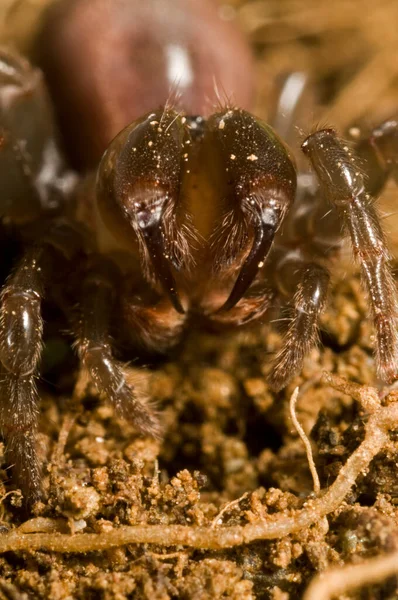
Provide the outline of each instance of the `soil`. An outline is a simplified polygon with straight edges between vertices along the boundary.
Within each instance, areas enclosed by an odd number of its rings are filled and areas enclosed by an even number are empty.
[[[193,330],[173,355],[155,364],[125,367],[128,376],[161,411],[166,434],[162,443],[137,436],[132,426],[117,419],[104,399],[100,397],[61,342],[55,338],[47,347],[43,380],[40,384],[41,409],[39,442],[47,499],[35,505],[33,515],[26,515],[21,496],[9,480],[3,444],[0,449],[0,536],[20,535],[20,548],[0,553],[0,600],[50,599],[156,600],[181,599],[292,600],[301,598],[316,573],[368,560],[398,550],[398,438],[396,433],[356,479],[344,501],[310,526],[288,534],[222,549],[209,539],[209,546],[169,543],[170,526],[208,527],[211,532],[294,514],[332,485],[344,464],[364,439],[367,413],[350,395],[334,389],[322,376],[324,371],[376,389],[380,399],[395,397],[377,381],[372,354],[372,330],[358,276],[348,257],[335,275],[328,306],[322,320],[321,344],[307,356],[303,371],[283,392],[272,394],[265,381],[270,355],[280,346],[281,333],[268,323],[217,335]],[[299,126],[307,131],[318,121],[331,123],[342,129],[354,123],[374,124],[396,112],[398,88],[397,34],[398,10],[396,3],[365,0],[284,0],[232,0],[221,5],[225,18],[236,18],[254,48],[258,81],[257,114],[267,117],[279,73],[299,69],[311,75],[317,100]],[[155,543],[130,543],[93,551],[50,551],[45,536],[93,534],[106,535],[125,526],[164,526],[164,537]],[[1,30],[3,39],[27,51],[44,0],[12,2],[2,0],[0,10],[8,15]],[[380,582],[348,589],[335,598],[370,600],[398,598],[398,578],[392,574]],[[310,439],[322,492],[315,493],[306,451],[290,415],[289,400],[297,385],[300,391],[296,411],[299,422]],[[381,199],[382,209],[387,212],[397,190],[392,182]],[[393,216],[384,220],[394,249],[398,219]],[[42,536],[43,546],[35,549],[29,545],[34,536]],[[61,358],[50,365],[54,353]]]

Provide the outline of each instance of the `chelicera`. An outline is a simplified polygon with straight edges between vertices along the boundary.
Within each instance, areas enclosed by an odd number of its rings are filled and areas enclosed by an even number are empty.
[[[16,55],[3,50],[0,57],[0,88],[2,192],[1,209],[3,220],[19,226],[26,248],[2,290],[0,341],[1,381],[1,425],[15,479],[30,503],[41,497],[41,476],[35,448],[38,405],[35,384],[41,354],[43,327],[40,304],[45,292],[67,312],[71,304],[78,306],[70,320],[79,357],[100,392],[104,392],[119,414],[132,421],[142,434],[161,437],[161,419],[127,383],[118,357],[133,359],[140,345],[151,352],[168,352],[196,316],[214,325],[235,327],[267,317],[277,307],[290,307],[293,314],[280,351],[269,367],[269,386],[281,390],[301,368],[306,354],[317,339],[319,317],[325,306],[329,281],[329,267],[338,256],[343,236],[348,235],[361,270],[375,331],[375,357],[379,378],[390,383],[398,376],[397,293],[389,265],[389,255],[374,201],[390,174],[397,175],[397,121],[388,121],[349,148],[333,129],[317,129],[303,141],[302,149],[313,169],[300,176],[291,153],[272,127],[229,100],[207,117],[199,116],[216,81],[246,105],[250,94],[238,82],[250,66],[247,51],[237,34],[218,25],[202,27],[217,22],[214,6],[204,2],[148,3],[96,0],[70,0],[58,3],[49,13],[40,38],[41,58],[64,129],[66,144],[77,149],[71,159],[81,175],[68,168],[57,143],[56,130],[41,72]],[[146,90],[135,104],[128,101],[135,92],[125,87],[131,79],[143,87],[145,57],[153,65],[170,68],[177,61],[186,71],[175,100],[166,102],[170,76],[154,95]],[[223,73],[226,47],[240,62],[234,71]],[[64,126],[70,112],[74,127]]]

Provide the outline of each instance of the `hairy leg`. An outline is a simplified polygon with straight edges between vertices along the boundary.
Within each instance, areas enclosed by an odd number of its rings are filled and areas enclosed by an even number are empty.
[[[80,304],[80,317],[76,345],[80,359],[92,378],[98,390],[105,393],[119,415],[133,423],[141,433],[157,438],[161,437],[161,428],[156,413],[136,395],[131,385],[127,382],[121,365],[113,356],[110,335],[110,318],[115,309],[115,290],[119,281],[115,268],[109,263],[104,260],[99,260],[97,264],[89,269],[82,286]]]
[[[8,279],[1,293],[0,325],[0,430],[6,441],[9,462],[13,467],[13,478],[21,489],[28,505],[41,498],[41,469],[38,461],[35,442],[38,416],[38,397],[35,383],[42,350],[43,320],[41,314],[41,303],[47,286],[57,272],[63,272],[70,259],[76,252],[80,244],[80,238],[73,229],[64,224],[54,224],[49,227],[45,226],[46,233],[41,237],[41,243],[27,248],[23,256]]]
[[[384,381],[391,382],[398,377],[398,334],[397,330],[398,300],[396,287],[389,264],[390,256],[373,197],[370,195],[365,176],[353,154],[344,142],[338,138],[334,130],[324,129],[314,133],[305,140],[302,146],[303,151],[310,159],[319,180],[322,194],[327,198],[335,209],[345,230],[349,234],[355,257],[361,267],[362,281],[367,292],[376,335],[375,349],[377,372]]]
[[[319,316],[324,309],[330,277],[328,271],[320,265],[315,263],[304,263],[299,259],[292,258],[284,266],[283,273],[292,281],[298,280],[297,290],[294,296],[294,312],[280,351],[276,357],[269,374],[268,380],[273,389],[278,390],[284,387],[295,374],[301,370],[305,356],[317,340]]]
[[[43,325],[41,314],[41,299],[44,293],[44,285],[49,266],[44,247],[33,247],[28,250],[9,279],[1,295],[0,330],[0,358],[2,366],[1,372],[0,393],[1,410],[0,415],[1,431],[7,442],[7,452],[17,484],[21,486],[24,497],[30,501],[39,499],[41,492],[41,475],[35,448],[35,435],[37,430],[38,408],[38,398],[35,383],[35,377],[41,353]]]

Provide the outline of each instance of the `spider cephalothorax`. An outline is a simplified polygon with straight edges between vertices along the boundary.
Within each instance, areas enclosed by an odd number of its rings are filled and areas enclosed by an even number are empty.
[[[132,21],[139,4],[119,0],[110,6],[109,2],[81,0],[59,3],[42,30],[48,59],[42,61],[58,93],[61,86],[57,63],[67,67],[66,81],[77,61],[71,42],[84,54],[75,89],[64,87],[61,115],[65,120],[65,106],[79,108],[85,134],[75,160],[89,168],[104,150],[98,169],[79,178],[66,167],[57,148],[52,118],[40,72],[18,57],[5,52],[1,55],[0,110],[3,131],[1,157],[7,193],[1,197],[2,217],[21,226],[27,249],[2,291],[0,350],[2,377],[0,421],[18,482],[30,500],[40,497],[40,473],[35,452],[37,409],[35,379],[41,350],[43,326],[40,305],[44,290],[65,308],[65,297],[78,308],[70,319],[78,355],[100,391],[104,392],[122,416],[133,421],[139,431],[156,437],[162,435],[158,417],[125,380],[122,366],[113,356],[121,345],[133,359],[138,344],[151,351],[165,351],[180,339],[190,319],[197,317],[221,325],[235,326],[266,317],[270,309],[289,307],[293,314],[280,351],[269,367],[269,384],[278,391],[301,369],[304,357],[317,338],[318,321],[326,301],[329,278],[328,266],[338,254],[343,234],[350,237],[355,257],[360,265],[374,324],[377,372],[383,380],[392,381],[398,376],[397,297],[384,236],[373,200],[396,165],[398,128],[395,120],[385,123],[351,149],[331,128],[313,132],[301,145],[313,169],[303,186],[291,154],[272,127],[230,102],[205,118],[192,116],[208,94],[202,52],[185,37],[190,20],[208,19],[206,4],[203,17],[194,2],[175,5],[168,38],[146,40],[153,62],[170,66],[171,46],[184,50],[183,63],[193,68],[176,106],[167,103],[158,108],[164,90],[145,101],[150,112],[133,118],[124,97],[124,76],[108,80],[110,57],[91,41],[90,23],[105,11],[109,37],[121,23]],[[213,59],[208,66],[219,77],[219,46],[209,52]],[[91,116],[87,81],[92,87],[94,122]],[[121,50],[129,49],[123,30]],[[222,85],[232,92],[230,77]]]

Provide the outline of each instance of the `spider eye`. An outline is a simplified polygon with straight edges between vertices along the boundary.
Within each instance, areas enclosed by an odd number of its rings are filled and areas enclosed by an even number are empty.
[[[172,110],[160,110],[145,116],[128,127],[116,137],[102,159],[97,178],[98,205],[101,212],[105,214],[105,223],[116,226],[117,235],[124,231],[128,238],[139,241],[145,274],[152,274],[168,294],[173,305],[178,312],[184,313],[177,291],[168,251],[164,227],[165,212],[175,207],[179,198],[182,155],[186,135],[185,120]]]

